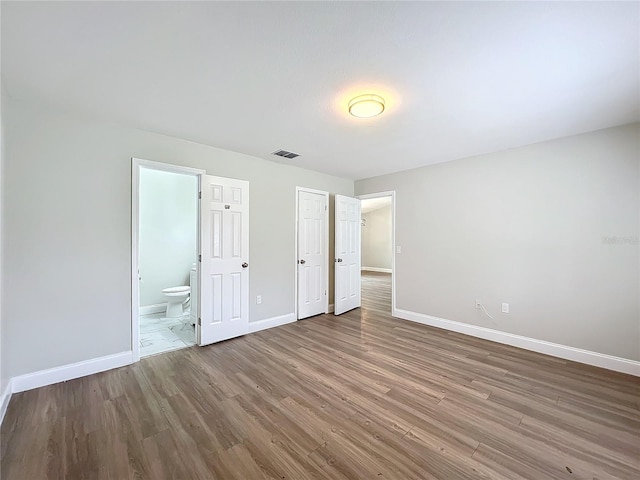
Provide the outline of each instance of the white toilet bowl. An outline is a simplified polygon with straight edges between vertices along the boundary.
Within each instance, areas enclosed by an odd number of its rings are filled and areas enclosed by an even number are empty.
[[[162,292],[167,299],[166,318],[175,318],[183,316],[183,304],[189,295],[190,293],[190,286],[179,286],[178,287],[174,287],[163,289]]]

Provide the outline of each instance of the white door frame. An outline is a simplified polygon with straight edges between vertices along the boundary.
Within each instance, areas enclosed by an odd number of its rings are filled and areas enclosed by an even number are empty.
[[[395,272],[396,242],[396,198],[395,200],[396,192],[394,191],[384,191],[375,193],[359,195],[355,197],[361,200],[391,196],[392,204],[392,269],[392,306],[391,317],[397,317],[396,310],[396,299]]]
[[[298,319],[298,305],[299,301],[298,296],[298,238],[299,216],[299,192],[306,192],[325,196],[326,206],[324,218],[325,228],[325,259],[326,261],[324,279],[324,287],[327,294],[325,297],[325,313],[329,313],[329,224],[329,192],[309,188],[296,186],[295,193],[295,232],[294,255],[293,263],[294,269],[294,311],[296,322]]]
[[[132,157],[132,175],[131,206],[132,210],[131,219],[131,341],[132,359],[134,363],[140,360],[139,320],[139,235],[140,171],[141,167],[173,173],[177,173],[197,176],[199,192],[201,185],[201,177],[207,171],[199,169],[141,159]],[[197,251],[200,251],[199,239],[200,229],[200,214],[198,205],[197,246]],[[198,277],[200,268],[198,264]]]

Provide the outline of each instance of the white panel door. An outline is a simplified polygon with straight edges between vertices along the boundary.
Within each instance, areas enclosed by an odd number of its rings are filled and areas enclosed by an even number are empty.
[[[205,345],[246,334],[248,330],[249,312],[249,182],[245,181],[212,176],[202,175],[201,192],[201,231],[200,296],[199,345]]]
[[[361,306],[361,208],[359,199],[339,195],[335,195],[335,279],[334,314],[338,315],[347,311]]]
[[[326,271],[328,267],[328,261],[326,249],[326,220],[327,198],[325,194],[298,191],[298,257],[297,261],[298,275],[298,320],[320,314],[325,313],[327,304],[326,277]]]

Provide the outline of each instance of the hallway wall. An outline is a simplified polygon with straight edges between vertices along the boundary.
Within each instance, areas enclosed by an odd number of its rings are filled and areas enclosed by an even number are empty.
[[[392,208],[390,204],[381,208],[362,214],[365,225],[361,228],[362,248],[362,269],[372,268],[374,269],[391,270],[392,266]]]

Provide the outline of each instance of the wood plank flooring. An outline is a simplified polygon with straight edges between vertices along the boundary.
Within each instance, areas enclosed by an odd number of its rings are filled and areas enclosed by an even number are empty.
[[[640,479],[640,379],[400,320],[389,318],[389,275],[370,274],[363,280],[363,307],[339,317],[324,315],[207,347],[193,347],[144,359],[135,365],[14,395],[2,426],[2,480],[75,479],[213,479],[230,480],[291,479],[636,479]]]

